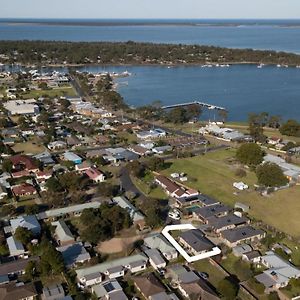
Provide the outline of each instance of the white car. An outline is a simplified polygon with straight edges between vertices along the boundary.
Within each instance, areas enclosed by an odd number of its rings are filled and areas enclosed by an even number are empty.
[[[175,220],[180,220],[180,214],[176,213],[178,212],[173,212],[171,210],[168,214],[169,217]]]

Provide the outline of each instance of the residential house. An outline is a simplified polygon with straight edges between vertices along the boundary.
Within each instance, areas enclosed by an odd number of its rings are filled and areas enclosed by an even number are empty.
[[[207,195],[203,194],[199,194],[198,196],[198,200],[199,204],[201,204],[203,206],[211,206],[216,205],[221,203],[217,200]]]
[[[74,243],[75,241],[75,239],[66,223],[62,220],[57,220],[59,221],[53,222],[50,224],[55,227],[55,229],[54,236],[58,244],[58,245],[63,246],[69,245]]]
[[[7,275],[15,276],[16,275],[21,275],[25,273],[25,269],[27,265],[30,261],[33,261],[38,263],[40,260],[40,258],[38,257],[30,257],[26,259],[20,259],[5,263],[0,264],[0,276]]]
[[[207,223],[210,228],[217,233],[219,233],[224,230],[232,229],[236,227],[250,223],[249,219],[245,217],[239,217],[234,214],[228,214],[228,215],[220,217],[214,216],[207,218]]]
[[[178,253],[174,247],[168,242],[162,234],[158,233],[154,233],[144,238],[144,245],[149,248],[152,249],[158,249],[167,260],[172,260],[177,258],[178,257]]]
[[[75,166],[75,170],[80,173],[82,173],[86,171],[91,168],[91,163],[87,161],[86,161],[82,162],[82,163]]]
[[[79,138],[73,135],[71,136],[70,136],[66,138],[66,142],[68,147],[77,147],[81,145],[81,142]]]
[[[172,151],[173,148],[171,147],[173,146],[167,145],[165,146],[156,147],[152,148],[152,152],[156,154],[164,154],[164,153]]]
[[[166,262],[163,258],[158,250],[154,248],[155,249],[148,249],[143,252],[148,256],[150,265],[155,269],[157,270],[166,267]]]
[[[143,147],[139,145],[134,145],[132,146],[128,149],[134,153],[138,154],[140,156],[145,156],[151,152],[146,148]]]
[[[24,155],[15,155],[9,158],[12,163],[13,170],[12,173],[20,171],[26,171],[36,173],[39,169],[36,165],[34,161],[31,157]]]
[[[41,227],[35,215],[29,215],[27,216],[20,216],[14,219],[12,219],[11,218],[10,223],[12,230],[12,232],[15,233],[15,232],[18,227],[22,227],[27,229],[31,231],[35,236],[39,235],[41,231]]]
[[[128,212],[134,224],[138,225],[141,229],[145,227],[145,218],[141,212],[134,206],[123,196],[117,196],[119,197],[115,197],[112,199],[114,203],[123,208]]]
[[[255,264],[259,263],[261,258],[261,255],[259,251],[253,250],[254,251],[247,252],[242,255],[242,260]]]
[[[261,257],[261,262],[267,269],[261,274],[255,276],[256,280],[263,284],[267,290],[265,291],[270,291],[285,287],[287,286],[291,278],[300,278],[300,270],[288,262],[283,259],[272,251],[267,251],[265,255]]]
[[[252,226],[248,225],[247,226],[239,227],[233,229],[225,230],[221,232],[221,237],[224,243],[231,248],[236,246],[239,244],[247,242],[253,242],[261,239],[265,236],[265,232],[262,230],[253,228]]]
[[[93,286],[92,288],[92,292],[96,295],[98,299],[117,300],[129,300],[123,291],[123,290],[121,286],[117,280],[113,279],[114,280],[109,280],[99,284]]]
[[[51,142],[47,145],[48,149],[53,150],[51,151],[55,150],[59,150],[67,148],[67,144],[63,141],[53,141],[55,142]]]
[[[105,174],[101,172],[101,171],[94,167],[91,167],[85,171],[85,174],[93,181],[97,183],[105,181]]]
[[[157,128],[156,129],[152,129],[148,131],[141,131],[136,134],[137,138],[143,140],[149,140],[154,139],[161,138],[166,136],[166,132],[164,130]]]
[[[11,188],[11,190],[15,197],[21,197],[26,196],[35,195],[37,192],[34,186],[28,183],[21,183],[23,184],[16,185]]]
[[[216,204],[214,205],[213,205],[202,207],[197,208],[193,210],[193,217],[200,220],[205,223],[207,224],[208,220],[208,218],[215,216],[219,217],[226,216],[231,210],[231,208],[223,204]]]
[[[68,152],[70,151],[66,152],[65,152],[63,156],[64,160],[73,162],[75,165],[83,163],[82,162],[82,158],[76,154],[72,152]]]
[[[70,244],[63,246],[58,247],[57,249],[62,255],[66,266],[69,268],[76,266],[78,264],[83,263],[90,260],[91,258],[90,254],[88,253],[80,241],[76,243]]]
[[[242,257],[243,255],[244,254],[252,251],[253,250],[251,246],[247,244],[241,244],[232,248],[232,251],[235,256]]]
[[[45,166],[51,165],[55,164],[55,162],[52,157],[52,155],[47,151],[45,151],[41,153],[34,156],[33,157],[38,160]]]
[[[56,284],[48,286],[47,286],[43,288],[42,295],[42,300],[60,300],[64,298],[65,296],[65,292],[61,284]]]
[[[133,279],[135,287],[136,287],[145,299],[151,299],[150,297],[157,294],[164,292],[165,292],[165,288],[164,287],[159,280],[155,277],[153,273],[149,273],[144,275],[135,277]]]
[[[162,175],[158,175],[155,179],[156,184],[157,183],[165,190],[168,195],[176,199],[180,199],[180,198],[184,199],[197,197],[200,193],[196,190],[192,189],[187,189],[177,183]]]
[[[25,283],[27,284],[22,283],[18,283],[12,282],[13,283],[3,284],[5,285],[0,285],[0,300],[34,300],[37,295],[37,292],[33,283]]]
[[[121,277],[126,271],[130,271],[133,274],[145,270],[148,259],[144,254],[140,253],[135,255],[129,256],[122,258],[109,261],[89,267],[85,268],[77,269],[76,271],[79,282],[87,287],[87,283],[90,283],[101,280],[100,274],[102,277],[106,276],[111,279]]]
[[[201,230],[197,229],[193,229],[184,232],[180,234],[179,239],[179,241],[188,251],[189,252],[194,255],[197,255],[211,251],[215,246],[211,241],[207,239]]]
[[[6,241],[7,241],[8,248],[9,250],[10,256],[20,256],[24,255],[25,251],[25,250],[21,242],[17,240],[14,236],[9,236],[11,237],[8,237]]]
[[[53,219],[65,216],[69,216],[73,215],[75,216],[79,216],[84,209],[90,209],[88,208],[96,209],[100,207],[101,203],[96,201],[92,201],[94,202],[86,202],[88,203],[74,205],[60,208],[48,210],[44,212],[39,213],[37,216],[39,220],[49,219]]]

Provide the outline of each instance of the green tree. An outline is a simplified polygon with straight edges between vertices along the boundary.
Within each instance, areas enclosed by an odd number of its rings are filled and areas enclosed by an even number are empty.
[[[236,158],[243,164],[250,166],[256,166],[260,164],[263,160],[264,154],[260,146],[254,143],[248,143],[240,146],[236,153]]]
[[[33,235],[31,231],[26,228],[22,227],[18,227],[15,232],[14,237],[23,244],[26,245],[33,239]]]
[[[13,165],[10,159],[4,159],[3,163],[2,164],[2,170],[5,172],[11,173],[12,171]]]
[[[288,182],[288,180],[283,173],[283,172],[279,166],[273,163],[267,162],[257,167],[256,172],[256,174],[258,179],[258,183],[264,186],[269,187],[277,187],[286,185]]]
[[[49,178],[46,182],[46,185],[47,189],[51,192],[56,192],[54,193],[61,192],[64,190],[60,183],[55,177],[53,177]]]
[[[157,157],[153,156],[153,157],[148,158],[145,163],[146,163],[147,168],[151,170],[152,171],[159,171],[165,168],[166,166],[164,159]]]
[[[144,165],[140,163],[140,162],[136,160],[137,161],[133,161],[127,164],[127,167],[130,173],[134,176],[140,178],[145,176],[145,169]]]
[[[300,136],[300,123],[299,123],[295,120],[288,120],[288,121],[282,124],[279,130],[281,134],[289,136],[293,136],[298,137]]]
[[[25,269],[25,275],[26,279],[31,281],[34,280],[38,273],[37,269],[37,265],[35,261],[29,261],[26,266]]]
[[[35,204],[31,205],[29,205],[25,207],[25,213],[28,215],[33,215],[39,213],[39,205]]]

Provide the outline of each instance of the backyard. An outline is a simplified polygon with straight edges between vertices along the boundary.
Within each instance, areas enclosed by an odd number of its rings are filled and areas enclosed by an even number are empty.
[[[185,183],[190,187],[198,189],[202,193],[207,194],[227,204],[233,206],[237,201],[250,205],[250,215],[256,219],[260,220],[298,238],[300,235],[300,220],[298,216],[300,209],[300,186],[293,187],[273,193],[270,196],[264,197],[254,190],[253,186],[256,182],[256,175],[247,169],[247,176],[242,178],[235,175],[237,165],[234,159],[235,154],[235,150],[229,150],[223,150],[209,153],[205,155],[189,158],[174,160],[170,168],[163,171],[162,173],[168,176],[172,173],[177,172],[185,172],[189,180]],[[236,181],[242,181],[249,185],[250,189],[242,192],[234,189],[232,185]]]

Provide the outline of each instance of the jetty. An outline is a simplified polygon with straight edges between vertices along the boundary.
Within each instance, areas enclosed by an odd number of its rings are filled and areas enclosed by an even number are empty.
[[[226,108],[218,106],[203,102],[197,101],[194,101],[190,102],[180,103],[176,104],[163,106],[160,108],[165,109],[170,109],[179,107],[183,107],[193,105],[198,105],[202,107],[207,108],[211,110],[215,109],[216,110],[221,110],[226,111]]]

